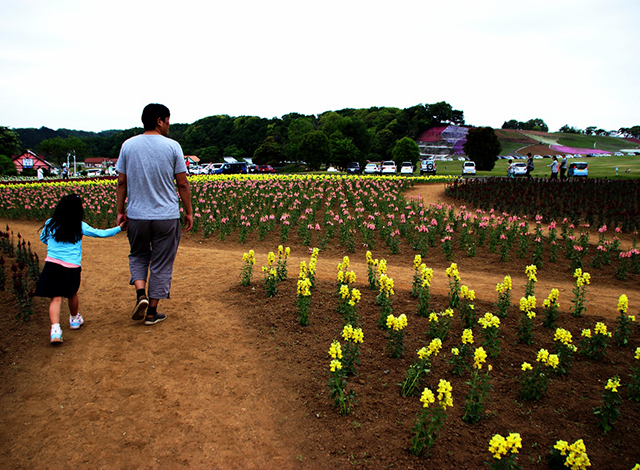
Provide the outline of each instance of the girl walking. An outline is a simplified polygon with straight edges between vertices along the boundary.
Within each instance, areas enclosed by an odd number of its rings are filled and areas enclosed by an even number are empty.
[[[69,194],[62,197],[58,203],[51,218],[46,221],[40,235],[40,240],[47,245],[47,255],[42,273],[35,290],[35,295],[50,298],[49,312],[51,323],[50,343],[55,344],[63,341],[60,323],[61,306],[63,297],[67,298],[70,315],[70,329],[79,329],[84,322],[83,318],[78,312],[79,304],[78,293],[81,277],[82,235],[101,238],[114,236],[124,228],[125,222],[115,227],[103,230],[94,228],[83,221],[84,211],[81,198],[75,194]]]

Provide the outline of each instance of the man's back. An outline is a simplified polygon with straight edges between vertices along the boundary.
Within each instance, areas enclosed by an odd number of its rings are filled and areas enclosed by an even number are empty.
[[[117,171],[126,175],[128,198],[127,213],[129,218],[144,220],[153,220],[176,219],[180,217],[178,199],[174,184],[175,174],[187,172],[182,149],[177,142],[161,135],[146,135],[142,134],[131,138],[124,142],[116,166]]]

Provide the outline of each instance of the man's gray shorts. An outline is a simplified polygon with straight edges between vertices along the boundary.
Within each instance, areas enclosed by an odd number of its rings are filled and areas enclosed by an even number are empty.
[[[140,220],[128,219],[128,227],[127,232],[130,245],[129,266],[131,275],[130,284],[137,280],[148,280],[148,297],[154,299],[164,299],[169,298],[172,278],[173,267],[181,235],[180,219],[166,220]]]

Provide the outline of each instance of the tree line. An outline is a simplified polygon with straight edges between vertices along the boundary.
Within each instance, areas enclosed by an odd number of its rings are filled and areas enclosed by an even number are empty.
[[[399,144],[404,139],[415,141],[422,132],[436,125],[465,124],[463,111],[455,110],[446,101],[432,104],[421,104],[407,108],[377,107],[328,111],[316,116],[293,113],[270,119],[253,116],[214,115],[198,120],[191,124],[171,124],[170,136],[181,144],[186,155],[197,155],[203,163],[222,161],[223,157],[245,158],[252,157],[255,163],[305,162],[311,169],[327,163],[342,167],[353,160],[363,163],[367,160],[376,161],[393,159],[395,148],[397,159],[400,152],[408,145],[406,140]],[[61,129],[56,131],[48,129],[5,129],[4,133],[14,133],[18,141],[9,155],[29,149],[35,150],[49,161],[58,165],[65,161],[69,152],[74,152],[79,162],[89,157],[117,158],[122,143],[130,137],[143,132],[142,128],[104,131],[99,133]],[[411,152],[416,151],[418,157],[417,146],[411,148]]]

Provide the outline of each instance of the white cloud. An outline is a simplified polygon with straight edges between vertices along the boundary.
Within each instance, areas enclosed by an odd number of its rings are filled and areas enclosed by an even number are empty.
[[[331,0],[319,4],[289,0],[224,2],[115,0],[109,3],[29,0],[20,3],[0,0],[0,124],[12,127],[63,127],[96,131],[137,126],[142,107],[149,102],[163,102],[171,108],[174,122],[190,122],[214,114],[280,116],[288,112],[315,113],[348,107],[391,106],[402,107],[444,101],[464,111],[468,123],[498,127],[507,119],[543,118],[553,131],[565,124],[583,127],[594,125],[608,129],[639,124],[638,60],[634,60],[640,43],[637,27],[640,5],[632,0],[557,0],[487,1],[453,0],[448,2]]]

